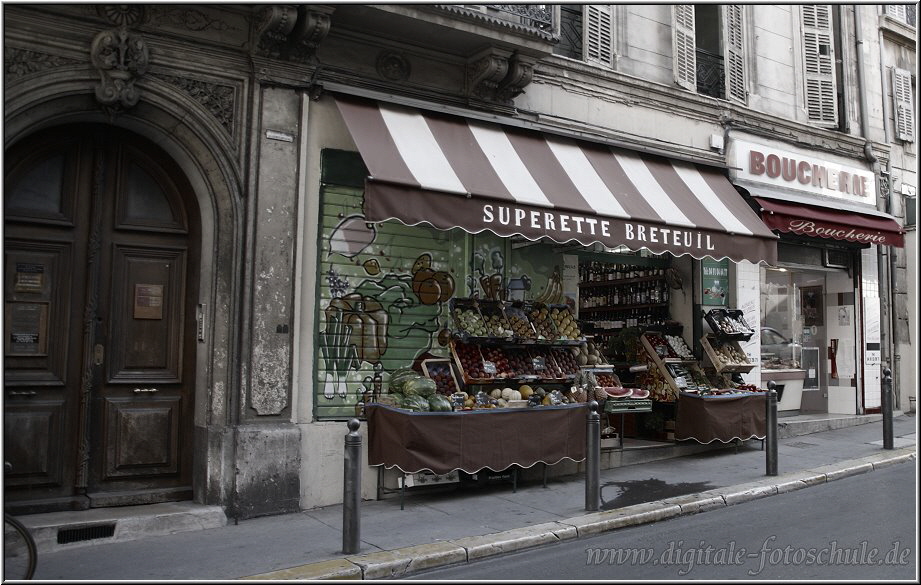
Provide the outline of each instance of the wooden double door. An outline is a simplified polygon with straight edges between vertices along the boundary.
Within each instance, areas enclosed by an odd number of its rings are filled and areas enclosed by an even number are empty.
[[[147,503],[191,498],[193,410],[199,223],[191,187],[178,166],[157,146],[132,133],[101,125],[70,125],[40,132],[10,147],[6,153],[4,179],[4,460],[13,465],[4,478],[6,502],[25,512]]]

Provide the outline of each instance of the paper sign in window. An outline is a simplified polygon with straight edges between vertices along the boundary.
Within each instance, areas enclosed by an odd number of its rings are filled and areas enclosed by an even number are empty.
[[[135,284],[134,295],[134,319],[163,319],[163,285],[147,284]]]

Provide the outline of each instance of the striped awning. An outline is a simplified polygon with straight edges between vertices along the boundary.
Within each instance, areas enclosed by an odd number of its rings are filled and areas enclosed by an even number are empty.
[[[337,94],[337,105],[371,175],[366,182],[364,210],[367,221],[396,219],[409,225],[424,223],[443,229],[458,227],[474,234],[487,229],[501,236],[519,235],[531,240],[547,237],[559,243],[575,241],[587,246],[597,242],[611,248],[623,245],[633,250],[644,248],[657,253],[776,263],[776,238],[721,172],[715,169],[527,129]]]

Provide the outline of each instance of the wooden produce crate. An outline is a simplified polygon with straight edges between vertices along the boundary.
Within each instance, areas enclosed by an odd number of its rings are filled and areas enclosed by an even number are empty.
[[[484,301],[482,300],[478,302],[479,309],[485,323],[487,332],[490,337],[511,341],[514,337],[514,333],[509,322],[502,303],[499,301]]]
[[[489,337],[488,331],[477,301],[473,299],[466,299],[452,298],[449,304],[449,307],[457,336],[463,339],[484,339]]]
[[[436,391],[440,394],[448,396],[460,390],[461,388],[457,380],[452,363],[452,359],[447,358],[441,359],[431,359],[423,360],[422,367],[425,375],[432,379],[436,382]]]
[[[709,310],[704,316],[708,324],[717,336],[723,339],[727,339],[747,341],[755,334],[754,328],[750,326],[744,318],[743,311],[736,309],[726,309],[719,308]]]
[[[510,327],[512,329],[515,340],[520,343],[527,343],[534,342],[537,338],[537,334],[526,312],[519,304],[515,303],[506,306],[504,310]]]
[[[483,358],[478,345],[455,340],[452,340],[450,344],[451,354],[458,372],[460,373],[465,384],[486,384],[495,382],[495,376],[492,374],[487,374],[483,368]],[[465,367],[465,363],[474,365],[470,368]],[[464,360],[464,356],[468,356],[470,359]]]
[[[550,315],[558,334],[558,340],[566,342],[578,342],[584,339],[578,321],[573,314],[568,305],[562,304],[548,305]]]
[[[747,373],[756,367],[756,364],[750,362],[738,342],[733,340],[725,340],[721,341],[712,335],[706,335],[701,338],[701,343],[710,361],[718,373],[728,372]]]
[[[524,308],[528,315],[530,321],[538,336],[538,340],[547,341],[555,341],[560,337],[553,320],[550,315],[550,307],[542,303],[531,303]]]
[[[573,380],[579,372],[579,366],[574,355],[569,347],[552,347],[550,353],[553,357],[554,365],[557,369],[557,377],[569,380]]]

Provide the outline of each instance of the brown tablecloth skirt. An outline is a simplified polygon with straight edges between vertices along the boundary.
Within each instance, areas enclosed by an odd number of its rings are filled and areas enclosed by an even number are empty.
[[[539,462],[554,464],[565,458],[577,461],[585,460],[587,429],[587,404],[578,404],[524,408],[479,410],[452,412],[411,412],[379,404],[369,404],[366,408],[368,426],[369,464],[396,467],[407,474],[427,470],[440,475],[457,469],[473,474],[485,468],[499,472],[514,464],[527,468]]]
[[[718,396],[704,397],[693,394],[681,393],[677,401],[675,439],[680,440],[692,439],[702,443],[709,443],[714,441],[729,442],[735,439],[744,440],[753,438],[764,439],[766,430],[765,396],[762,392],[743,396]]]

